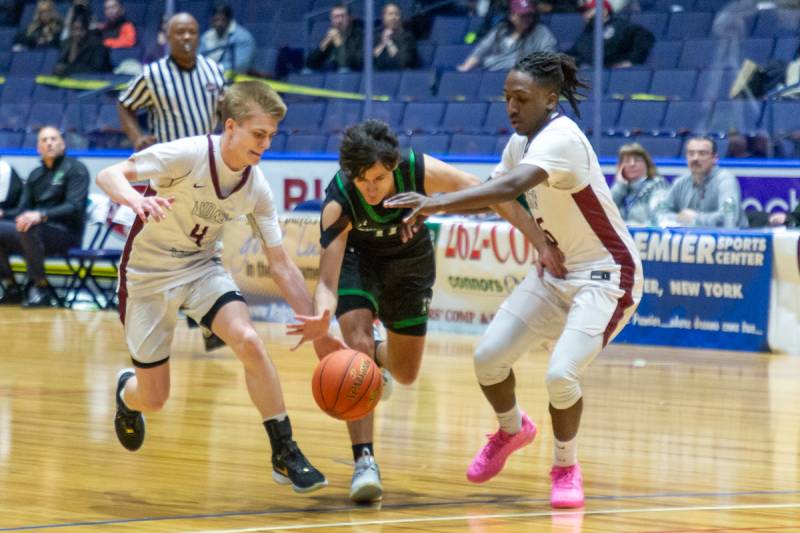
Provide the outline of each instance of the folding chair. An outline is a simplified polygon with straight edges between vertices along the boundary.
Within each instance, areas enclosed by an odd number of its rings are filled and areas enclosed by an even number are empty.
[[[92,302],[100,309],[112,309],[117,307],[116,289],[118,266],[122,253],[122,249],[106,248],[108,240],[112,233],[124,234],[123,225],[114,221],[114,215],[119,206],[103,195],[90,195],[90,204],[87,223],[91,229],[88,233],[92,235],[87,243],[81,247],[69,248],[64,259],[70,271],[70,277],[66,285],[66,290],[64,299],[65,307],[71,308],[82,293],[88,294]],[[98,271],[100,266],[105,266],[105,272]],[[108,274],[108,266],[113,274]]]

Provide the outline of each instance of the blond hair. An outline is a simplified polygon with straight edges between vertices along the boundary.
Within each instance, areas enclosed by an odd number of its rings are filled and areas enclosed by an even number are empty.
[[[646,175],[647,178],[651,178],[657,176],[658,174],[657,168],[652,159],[648,151],[640,144],[636,142],[625,144],[620,147],[618,154],[618,162],[621,164],[623,158],[627,156],[637,156],[642,158],[645,162],[647,170]]]
[[[223,121],[230,118],[239,123],[253,116],[257,108],[281,121],[285,116],[287,107],[277,92],[264,82],[258,81],[245,81],[236,83],[226,90],[220,107]]]

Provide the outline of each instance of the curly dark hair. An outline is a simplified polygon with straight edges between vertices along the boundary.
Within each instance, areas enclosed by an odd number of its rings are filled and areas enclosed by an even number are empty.
[[[340,166],[346,176],[352,180],[362,177],[366,171],[378,161],[386,168],[391,169],[396,166],[401,157],[398,139],[385,122],[374,119],[370,119],[349,127],[345,132],[341,142],[339,160]]]
[[[578,69],[576,63],[572,57],[562,53],[544,52],[534,52],[517,61],[513,69],[526,73],[541,83],[552,85],[559,95],[563,96],[567,99],[577,115],[581,116],[577,104],[578,88],[589,88],[589,85],[577,77]]]

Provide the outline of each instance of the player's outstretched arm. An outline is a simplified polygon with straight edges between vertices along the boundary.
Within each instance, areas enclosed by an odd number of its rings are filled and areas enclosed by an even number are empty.
[[[167,210],[171,209],[173,200],[156,196],[144,196],[133,188],[130,183],[138,180],[135,164],[130,159],[102,169],[97,175],[96,183],[116,203],[130,207],[144,223],[150,216],[157,222],[165,218]]]

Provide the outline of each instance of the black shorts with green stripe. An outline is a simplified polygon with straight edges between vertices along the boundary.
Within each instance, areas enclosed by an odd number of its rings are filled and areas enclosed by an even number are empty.
[[[337,318],[354,309],[368,309],[377,316],[388,330],[402,335],[425,336],[427,328],[428,311],[435,279],[435,256],[433,246],[429,239],[424,239],[411,250],[404,250],[403,256],[385,257],[360,252],[349,247],[345,252],[339,282],[338,292],[339,298],[336,313]]]

